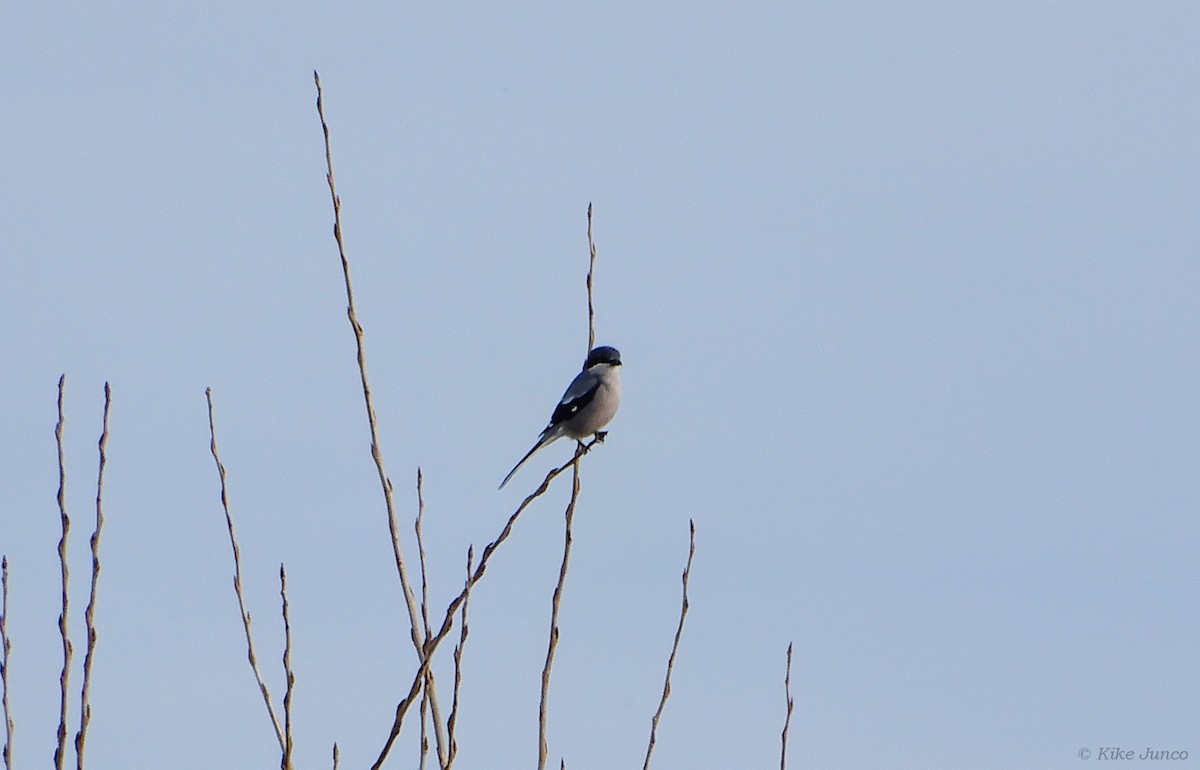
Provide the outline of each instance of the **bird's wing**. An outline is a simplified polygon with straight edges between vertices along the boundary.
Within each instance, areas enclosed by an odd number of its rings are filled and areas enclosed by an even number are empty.
[[[505,478],[500,486],[502,489],[516,473],[539,449],[564,435],[560,426],[573,417],[593,401],[601,382],[600,376],[594,372],[585,370],[575,377],[555,409],[550,421],[535,444]]]
[[[600,386],[601,380],[599,375],[590,371],[583,371],[573,380],[555,409],[550,420],[549,428],[567,421],[592,402]]]

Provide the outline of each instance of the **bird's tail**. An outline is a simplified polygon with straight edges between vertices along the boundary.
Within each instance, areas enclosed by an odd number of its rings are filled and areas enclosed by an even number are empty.
[[[504,487],[519,470],[538,450],[558,437],[557,435],[550,435],[544,433],[529,451],[512,469],[506,476],[498,488],[503,489]]]

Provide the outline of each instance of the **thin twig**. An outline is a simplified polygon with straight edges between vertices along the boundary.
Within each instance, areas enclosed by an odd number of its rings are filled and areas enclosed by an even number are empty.
[[[428,697],[429,713],[434,728],[435,746],[438,756],[439,767],[447,762],[447,740],[436,688],[436,679],[432,668],[426,667],[426,680],[424,686],[424,690]]]
[[[428,675],[421,694],[421,701],[419,709],[419,723],[420,727],[419,744],[419,757],[418,770],[425,770],[427,756],[428,754],[428,724],[427,720],[428,702]]]
[[[780,766],[781,770],[786,770],[787,744],[791,718],[793,711],[794,702],[790,690],[790,674],[791,670],[793,645],[790,642],[787,649],[785,681],[786,715],[781,737],[781,761]]]
[[[338,770],[339,766],[339,751],[338,744],[334,742],[332,750],[332,770]]]
[[[447,758],[441,770],[450,770],[457,753],[456,728],[459,709],[459,697],[462,678],[462,655],[469,632],[467,619],[469,600],[469,588],[464,587],[464,597],[460,609],[460,637],[453,654],[454,666],[454,676],[452,706],[451,711],[447,724],[447,733],[448,749]],[[466,586],[470,585],[474,555],[473,546],[469,546],[467,555],[466,570]]]
[[[392,482],[386,471],[378,435],[378,423],[366,369],[363,328],[357,319],[349,264],[344,245],[340,215],[341,205],[336,189],[332,159],[330,132],[323,108],[323,92],[318,72],[314,70],[314,81],[317,93],[316,106],[322,129],[327,170],[327,177],[334,217],[334,236],[342,267],[347,300],[347,315],[355,337],[356,353],[371,439],[371,453],[383,492],[395,564],[409,615],[411,641],[419,657],[423,656],[428,633],[419,619],[417,604],[408,575],[399,535]],[[435,735],[438,740],[439,758],[444,761],[444,744],[436,689],[433,685],[432,674],[428,673],[428,701],[435,719]],[[430,673],[429,666],[422,660],[422,669]]]
[[[579,460],[585,450],[579,443],[574,460],[572,494],[565,512],[564,549],[558,580],[552,599],[552,610],[547,654],[542,674],[539,708],[539,741],[538,770],[543,770],[548,755],[547,728],[547,707],[550,678],[559,635],[558,618],[563,590],[567,573],[572,542],[572,521],[580,489],[580,477]],[[587,237],[589,249],[589,266],[586,279],[588,322],[588,339],[587,352],[591,351],[595,343],[594,321],[595,317],[593,294],[596,251],[592,228],[592,205],[589,201],[587,212]]]
[[[423,493],[423,470],[418,466],[416,484],[418,500],[418,510],[414,527],[418,549],[419,563],[421,578],[421,599],[420,610],[424,637],[428,637],[430,633],[428,610],[428,589],[427,562],[423,539],[423,523],[425,504]]]
[[[65,373],[58,382],[58,419],[55,432],[58,458],[59,482],[57,497],[61,520],[62,532],[58,547],[61,570],[62,602],[62,611],[58,620],[59,629],[62,641],[63,664],[60,676],[60,719],[57,735],[57,745],[54,756],[56,770],[62,770],[66,748],[68,699],[67,695],[72,648],[68,633],[68,597],[69,575],[67,557],[67,543],[70,523],[65,504],[65,487],[66,481],[63,442],[63,429],[65,421],[63,404],[65,384]]]
[[[587,212],[587,234],[589,250],[589,268],[586,281],[588,304],[588,353],[593,348],[595,343],[594,320],[595,315],[593,303],[593,276],[596,258],[596,250],[592,233],[592,205],[589,201]]]
[[[580,473],[578,461],[581,456],[582,444],[578,444],[573,465],[573,478],[572,495],[565,511],[564,543],[563,554],[557,583],[553,595],[548,647],[542,675],[539,708],[539,742],[538,769],[543,770],[548,753],[547,730],[547,707],[550,678],[559,635],[558,619],[563,591],[567,574],[572,542],[572,526],[574,514],[580,490]]]
[[[432,667],[427,667],[425,688],[429,697],[430,714],[434,728],[435,745],[438,756],[439,767],[447,762],[447,738],[437,693],[436,680]]]
[[[314,78],[317,94],[316,105],[321,124],[324,140],[328,184],[334,216],[334,237],[342,264],[347,300],[347,315],[355,337],[360,377],[369,424],[372,457],[375,463],[384,496],[394,553],[395,562],[410,617],[411,635],[414,647],[419,654],[423,644],[416,601],[411,588],[398,535],[392,483],[386,472],[378,438],[377,419],[366,371],[363,337],[363,329],[356,316],[349,264],[344,247],[340,214],[340,198],[336,191],[333,168],[329,128],[323,110],[323,94],[319,75],[314,69]]]
[[[292,711],[291,707],[295,681],[294,672],[291,666],[291,651],[292,647],[289,611],[289,605],[286,592],[286,574],[284,564],[280,565],[280,590],[285,642],[282,660],[285,675],[286,687],[283,703],[285,734],[285,744],[281,761],[281,770],[292,770],[292,754],[294,745],[292,730]]]
[[[421,580],[421,603],[420,607],[425,639],[429,634],[427,565],[423,543],[422,526],[424,509],[423,490],[423,474],[418,466],[417,479],[418,511],[414,528],[418,550],[418,558]],[[430,676],[431,670],[427,670],[427,674],[424,682],[419,710],[419,755],[418,770],[425,770],[429,747],[428,734],[428,713],[430,690]]]
[[[8,695],[8,677],[11,646],[7,633],[8,603],[8,564],[6,556],[0,557],[0,700],[2,704],[5,727],[5,741],[3,752],[5,770],[12,770],[11,752],[13,739],[14,725],[11,716]]]
[[[539,707],[539,725],[538,770],[544,770],[548,752],[547,732],[548,694],[552,668],[559,636],[558,618],[563,590],[567,573],[572,542],[572,522],[580,490],[580,474],[579,461],[586,450],[581,442],[577,447],[573,465],[573,479],[572,494],[565,512],[564,547],[558,580],[553,595],[549,637],[546,658],[542,674]],[[595,344],[595,314],[593,297],[594,281],[594,271],[597,253],[593,237],[593,205],[589,202],[587,209],[587,236],[589,251],[589,265],[586,280],[588,323],[588,339],[587,350],[589,354]],[[565,765],[565,760],[560,759],[560,765]]]
[[[240,552],[236,539],[228,501],[225,469],[219,457],[215,433],[214,411],[211,388],[206,388],[210,433],[210,451],[217,467],[221,489],[221,502],[225,513],[235,567],[234,588],[238,602],[248,648],[248,659],[257,682],[278,740],[281,751],[286,751],[286,742],[283,730],[272,703],[268,689],[257,664],[251,632],[251,618],[246,608],[243,594],[241,578]]]
[[[96,518],[95,528],[90,540],[92,567],[89,601],[85,613],[85,619],[87,638],[87,648],[84,662],[81,692],[80,726],[75,739],[76,765],[77,770],[84,770],[84,753],[87,731],[90,721],[90,710],[89,697],[92,665],[97,639],[94,618],[99,573],[101,568],[98,547],[104,520],[102,508],[102,495],[104,474],[106,463],[106,449],[111,401],[111,392],[109,384],[105,383],[105,400],[102,422],[102,431],[98,442],[99,464],[97,477]]]
[[[689,605],[687,592],[691,566],[695,550],[695,530],[694,521],[689,520],[690,537],[688,557],[682,576],[682,600],[679,621],[667,665],[662,695],[657,709],[652,719],[651,731],[643,769],[648,770],[651,756],[656,740],[656,730],[667,700],[670,694],[670,681]]]
[[[408,692],[397,705],[393,724],[379,756],[372,766],[372,770],[380,770],[401,730],[404,717],[420,691],[434,652],[453,627],[454,614],[465,600],[471,590],[482,578],[492,554],[510,535],[522,512],[538,497],[546,492],[552,480],[572,466],[578,459],[574,458],[548,472],[542,483],[534,492],[527,496],[509,518],[497,537],[484,548],[477,566],[461,592],[448,606],[439,630],[425,642],[421,664],[415,674]],[[599,442],[595,438],[585,445],[581,451],[584,455]]]
[[[444,766],[446,762],[446,738],[437,695],[435,678],[433,670],[428,668],[421,707],[421,753],[421,765],[423,769],[428,743],[425,716],[428,710],[433,720],[435,740],[439,766]],[[417,478],[418,511],[414,528],[417,542],[421,580],[421,603],[420,608],[423,632],[422,640],[430,636],[427,563],[423,537],[423,524],[425,505],[423,494],[423,471],[418,467]],[[421,649],[417,649],[418,654],[422,653]]]

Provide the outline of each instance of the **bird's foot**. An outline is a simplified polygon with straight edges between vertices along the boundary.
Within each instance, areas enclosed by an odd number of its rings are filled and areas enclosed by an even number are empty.
[[[608,434],[608,431],[600,431],[595,434],[595,439],[596,443],[603,443]]]

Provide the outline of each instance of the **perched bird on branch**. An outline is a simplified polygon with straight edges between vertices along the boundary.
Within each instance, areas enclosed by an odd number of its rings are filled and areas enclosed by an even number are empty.
[[[619,370],[621,363],[619,350],[610,346],[599,346],[590,351],[581,371],[573,380],[555,409],[548,424],[533,447],[508,474],[500,486],[501,490],[524,464],[541,448],[564,436],[580,441],[594,434],[603,439],[602,429],[614,417],[619,404],[621,389]]]

